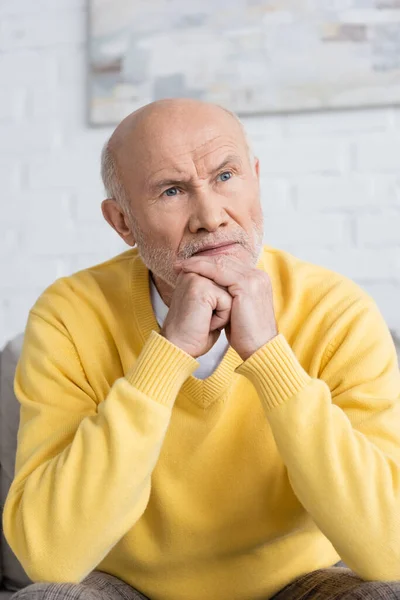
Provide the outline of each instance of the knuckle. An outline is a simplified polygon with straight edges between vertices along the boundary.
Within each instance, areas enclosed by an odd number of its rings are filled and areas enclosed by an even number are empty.
[[[218,255],[214,257],[214,261],[215,267],[218,272],[223,272],[225,267],[225,260],[224,256],[218,256]]]
[[[210,295],[206,293],[204,293],[199,296],[198,301],[199,301],[201,305],[205,306],[212,303],[211,302]]]
[[[202,302],[209,301],[210,295],[211,282],[208,280],[199,276],[196,274],[191,274],[193,275],[188,282],[188,286],[187,291],[188,299],[192,300],[196,300]]]
[[[188,289],[187,294],[187,299],[190,301],[194,300],[198,300],[198,299],[200,295],[198,287],[192,286]]]
[[[197,276],[195,273],[189,272],[184,273],[182,271],[183,275],[182,275],[185,280],[191,282],[195,281],[198,277]]]
[[[195,290],[198,285],[198,277],[193,273],[186,273],[184,277],[184,281],[187,289],[190,290]]]
[[[188,281],[190,281],[190,275],[191,277],[192,273],[187,273],[183,271],[181,271],[178,276],[176,282],[176,287],[181,286],[181,287],[187,285]]]

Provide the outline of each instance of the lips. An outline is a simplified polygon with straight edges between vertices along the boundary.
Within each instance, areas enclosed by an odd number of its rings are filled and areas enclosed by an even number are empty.
[[[194,256],[208,252],[215,251],[219,251],[217,250],[223,251],[225,247],[226,248],[233,246],[237,243],[236,242],[231,241],[227,242],[222,242],[218,244],[206,246],[194,254]]]

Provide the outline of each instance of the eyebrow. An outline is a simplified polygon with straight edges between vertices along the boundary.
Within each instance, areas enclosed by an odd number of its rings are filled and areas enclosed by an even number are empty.
[[[189,183],[191,178],[174,178],[172,177],[156,181],[149,185],[151,192],[161,191],[161,189],[182,184],[183,183]],[[227,166],[235,163],[241,166],[242,165],[242,161],[239,156],[232,154],[226,157],[220,164],[211,171],[211,174],[214,174]]]

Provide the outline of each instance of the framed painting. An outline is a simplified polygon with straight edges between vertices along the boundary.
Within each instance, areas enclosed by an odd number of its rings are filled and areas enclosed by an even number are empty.
[[[400,0],[93,0],[89,0],[89,120],[92,125],[109,125],[117,123],[130,112],[156,99],[168,97],[194,97],[221,104],[241,115],[396,104],[400,103]]]

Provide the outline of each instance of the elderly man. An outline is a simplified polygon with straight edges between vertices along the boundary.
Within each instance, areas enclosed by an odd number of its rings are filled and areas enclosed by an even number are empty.
[[[15,477],[4,508],[4,530],[11,547],[34,583],[14,595],[13,600],[60,597],[124,600],[223,600],[400,598],[400,413],[400,377],[394,343],[375,302],[351,280],[261,243],[263,232],[259,190],[259,162],[252,155],[239,120],[223,108],[191,100],[163,100],[136,111],[120,124],[103,151],[102,172],[108,198],[102,205],[103,216],[132,249],[108,261],[55,282],[40,297],[30,313],[15,388],[21,407]]]

